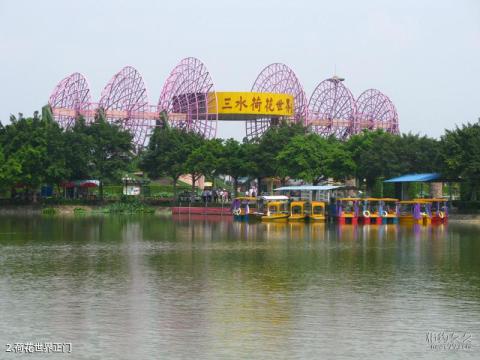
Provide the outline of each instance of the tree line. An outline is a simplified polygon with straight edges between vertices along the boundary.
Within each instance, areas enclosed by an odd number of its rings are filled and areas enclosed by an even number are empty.
[[[0,124],[0,187],[4,190],[9,190],[12,197],[20,190],[35,202],[38,189],[45,184],[56,186],[59,190],[62,183],[69,180],[78,179],[100,179],[100,193],[102,197],[103,187],[104,182],[119,182],[124,172],[130,168],[135,157],[132,151],[132,136],[117,125],[108,123],[102,111],[98,111],[95,115],[94,121],[88,124],[80,116],[71,128],[64,130],[54,121],[48,105],[42,109],[42,114],[35,112],[33,116],[27,118],[22,115],[10,117],[10,124],[6,125]]]
[[[119,183],[124,173],[143,170],[151,180],[166,177],[171,179],[175,188],[181,175],[191,174],[193,189],[201,175],[210,178],[220,175],[230,175],[237,190],[239,178],[244,177],[261,180],[268,177],[278,178],[283,184],[289,179],[298,179],[315,185],[329,178],[341,181],[353,178],[359,179],[371,191],[380,180],[408,173],[439,172],[448,177],[462,180],[464,190],[462,196],[469,200],[476,200],[480,189],[480,122],[465,125],[447,131],[438,139],[412,134],[393,135],[380,130],[363,132],[352,136],[344,142],[332,137],[321,137],[299,124],[283,122],[270,128],[258,139],[239,141],[232,139],[205,139],[200,135],[181,128],[171,127],[165,119],[154,129],[147,147],[136,153],[132,145],[132,135],[119,126],[108,122],[102,110],[97,111],[94,120],[88,123],[79,116],[74,125],[64,131],[54,120],[48,105],[31,117],[11,116],[9,125],[0,125],[0,187],[14,194],[19,186],[34,197],[42,183],[60,187],[64,181],[79,179],[100,179],[100,197],[104,183]]]
[[[332,137],[323,137],[311,132],[302,125],[284,122],[270,128],[258,139],[239,141],[232,139],[223,140],[219,139],[207,140],[194,133],[188,133],[181,129],[169,127],[165,121],[162,126],[155,129],[148,146],[141,156],[139,164],[141,169],[147,172],[151,177],[169,176],[175,184],[181,174],[190,174],[194,180],[203,175],[210,177],[221,174],[232,177],[235,190],[240,177],[260,180],[269,177],[279,178],[283,185],[289,179],[298,179],[315,185],[330,178],[340,181],[353,178],[365,183],[367,189],[370,193],[378,183],[386,179],[408,173],[437,172],[450,179],[462,181],[463,198],[476,201],[480,188],[480,122],[464,125],[453,130],[448,130],[438,139],[411,133],[396,135],[379,130],[371,131],[366,130],[349,138],[344,142]]]

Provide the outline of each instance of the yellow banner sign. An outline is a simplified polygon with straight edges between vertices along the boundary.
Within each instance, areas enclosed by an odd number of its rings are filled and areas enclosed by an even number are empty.
[[[219,114],[259,115],[272,116],[280,116],[291,117],[294,113],[294,100],[293,96],[288,94],[268,93],[246,92],[216,92],[218,104],[217,110]],[[209,107],[214,107],[216,103],[213,101],[209,101]],[[214,109],[212,108],[209,112],[214,112]]]

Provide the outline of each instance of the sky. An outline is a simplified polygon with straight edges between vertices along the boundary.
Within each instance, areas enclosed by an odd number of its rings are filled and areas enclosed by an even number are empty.
[[[102,90],[112,76],[125,65],[132,65],[141,73],[146,84],[151,105],[156,104],[164,82],[169,73],[182,58],[192,56],[202,60],[211,74],[217,91],[249,91],[259,72],[270,63],[283,62],[294,70],[309,97],[318,83],[336,73],[346,79],[344,83],[356,97],[369,88],[376,88],[390,97],[398,110],[400,130],[436,137],[462,123],[475,122],[480,116],[480,0],[331,1],[274,0],[210,1],[109,0],[55,1],[0,0],[0,121],[7,124],[10,115],[21,112],[27,116],[45,105],[54,87],[62,78],[76,71],[83,73],[89,81],[93,100],[98,101]],[[245,123],[219,122],[217,136],[241,139],[245,136]]]

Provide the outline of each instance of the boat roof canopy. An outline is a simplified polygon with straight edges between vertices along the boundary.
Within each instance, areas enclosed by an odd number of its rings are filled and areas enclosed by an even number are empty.
[[[272,201],[267,204],[269,206],[282,206],[282,205],[286,206],[287,204],[286,202],[282,201]]]
[[[423,199],[417,199],[415,200],[406,200],[398,202],[401,204],[422,204],[431,203],[431,201]]]
[[[289,198],[287,196],[281,195],[277,195],[273,196],[260,196],[259,199],[270,201],[288,200]]]
[[[365,201],[376,202],[374,201],[380,202],[378,201],[391,202],[398,202],[398,199],[392,198],[361,198],[361,200]]]
[[[274,189],[274,191],[325,191],[334,190],[339,188],[343,188],[343,186],[325,185],[299,185],[297,186],[285,186],[278,188]]]
[[[419,174],[408,174],[386,180],[383,182],[389,183],[410,182],[426,182],[441,181],[441,175],[437,173],[423,173]]]
[[[430,202],[448,202],[449,200],[445,198],[420,198],[418,199],[414,199],[415,201]]]
[[[255,201],[256,199],[256,197],[240,196],[242,197],[237,197],[233,200],[242,200]]]

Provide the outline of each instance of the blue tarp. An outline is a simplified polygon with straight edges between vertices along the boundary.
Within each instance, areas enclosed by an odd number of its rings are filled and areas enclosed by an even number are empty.
[[[386,180],[384,182],[390,183],[405,182],[427,182],[437,180],[441,178],[440,174],[436,173],[424,173],[420,174],[408,174],[398,177]]]

